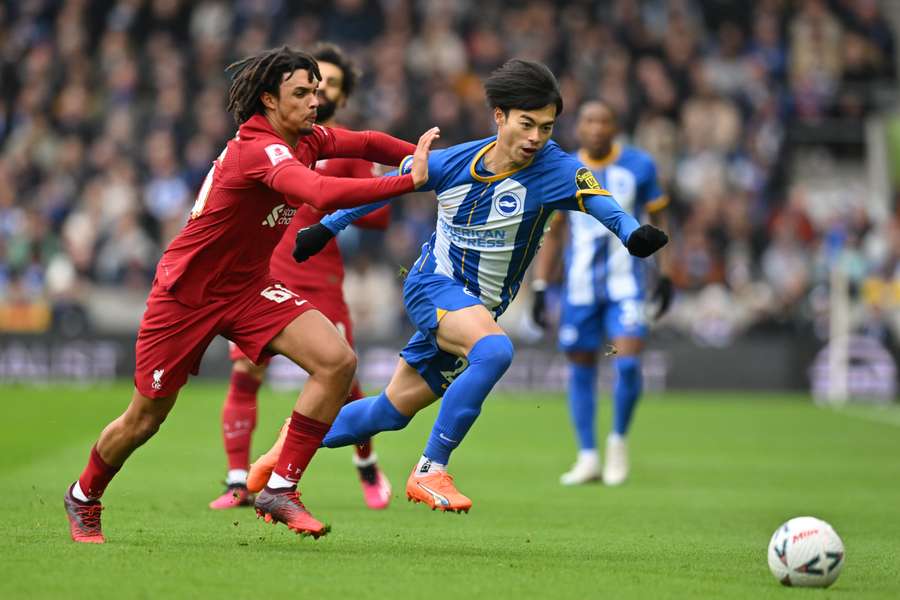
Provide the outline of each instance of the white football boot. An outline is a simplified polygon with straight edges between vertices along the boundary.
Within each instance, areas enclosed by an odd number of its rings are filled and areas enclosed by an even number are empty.
[[[579,485],[599,480],[601,475],[600,462],[599,456],[596,450],[580,450],[575,463],[569,471],[561,475],[560,480],[560,484],[568,486]]]
[[[606,457],[602,475],[603,483],[608,486],[616,486],[625,482],[628,476],[629,470],[629,465],[627,444],[625,438],[617,434],[612,433],[607,439],[606,452]]]

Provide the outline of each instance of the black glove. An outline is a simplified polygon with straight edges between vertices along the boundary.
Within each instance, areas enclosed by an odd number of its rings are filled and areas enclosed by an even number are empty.
[[[533,300],[531,316],[535,324],[545,330],[547,325],[546,316],[546,299],[545,295],[546,287],[546,282],[536,280],[532,282]]]
[[[293,257],[296,262],[300,263],[305,261],[322,250],[335,236],[329,229],[320,223],[300,229],[296,234],[295,245],[293,252]]]
[[[670,277],[660,275],[658,279],[656,286],[652,295],[652,301],[654,304],[658,303],[658,307],[654,319],[658,319],[666,313],[670,307],[674,296],[674,287]]]
[[[665,245],[668,241],[668,237],[665,232],[649,224],[644,224],[633,231],[628,240],[626,246],[630,254],[637,257],[644,258],[649,256]]]

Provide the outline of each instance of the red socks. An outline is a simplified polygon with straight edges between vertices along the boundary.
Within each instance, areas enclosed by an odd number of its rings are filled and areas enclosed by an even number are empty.
[[[292,415],[286,438],[274,472],[277,475],[292,483],[298,482],[309,463],[321,444],[331,425],[302,415],[294,410]]]
[[[255,428],[257,417],[257,392],[262,382],[245,372],[232,372],[230,385],[222,413],[222,424],[224,445],[228,460],[229,469],[249,469],[251,435]]]
[[[111,480],[119,470],[121,468],[108,465],[100,456],[95,445],[91,448],[90,457],[88,463],[79,479],[79,486],[84,494],[90,499],[99,499],[102,495]]]

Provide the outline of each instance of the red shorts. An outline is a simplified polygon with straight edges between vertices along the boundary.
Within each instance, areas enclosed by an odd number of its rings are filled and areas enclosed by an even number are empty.
[[[216,301],[200,308],[192,308],[181,303],[169,292],[155,285],[151,291],[138,333],[136,351],[135,386],[140,393],[151,398],[170,396],[179,390],[187,380],[189,373],[196,374],[205,349],[218,334],[236,343],[253,362],[267,359],[272,354],[265,348],[273,338],[298,316],[315,307],[312,303],[271,278],[265,278],[236,297]]]
[[[352,348],[353,344],[353,335],[349,311],[340,288],[333,292],[327,291],[307,291],[300,289],[300,293],[318,310],[335,325],[339,332]],[[229,347],[230,358],[233,362],[243,358],[249,358],[236,343],[230,342]],[[270,357],[264,357],[261,362],[250,360],[266,367],[270,361]]]

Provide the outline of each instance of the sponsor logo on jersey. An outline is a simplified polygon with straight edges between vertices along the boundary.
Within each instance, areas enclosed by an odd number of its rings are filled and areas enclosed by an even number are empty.
[[[505,248],[509,245],[506,229],[475,229],[468,227],[455,225],[442,218],[437,222],[442,232],[448,237],[450,241],[458,246],[475,249],[490,248]]]
[[[507,217],[515,215],[519,212],[522,206],[522,202],[518,196],[511,193],[507,192],[499,195],[495,198],[495,207],[498,213]]]
[[[288,225],[296,212],[295,208],[287,207],[283,204],[279,204],[273,208],[266,218],[261,224],[273,228],[279,225]]]
[[[265,147],[265,151],[269,159],[273,166],[277,165],[283,161],[291,159],[292,155],[288,147],[282,144],[272,144]]]

